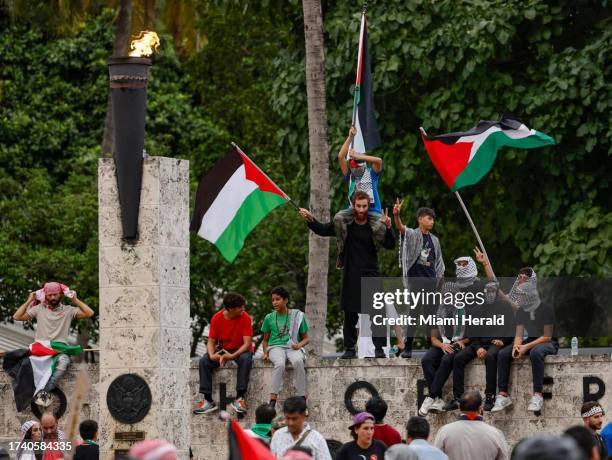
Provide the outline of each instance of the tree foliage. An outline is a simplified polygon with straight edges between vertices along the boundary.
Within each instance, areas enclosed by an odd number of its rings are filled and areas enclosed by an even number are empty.
[[[612,150],[610,60],[612,33],[609,1],[482,0],[421,2],[414,0],[369,1],[370,51],[373,61],[375,103],[383,144],[375,153],[385,159],[380,191],[384,206],[390,207],[396,195],[405,199],[403,222],[416,223],[413,214],[422,205],[434,207],[438,215],[435,231],[440,237],[447,265],[457,256],[468,254],[476,243],[458,203],[438,176],[421,145],[417,128],[422,125],[433,135],[472,127],[478,119],[494,119],[510,111],[534,128],[554,136],[557,146],[535,151],[503,150],[489,176],[461,193],[482,236],[497,275],[513,276],[519,266],[532,265],[543,275],[600,276],[610,275],[610,174]],[[107,95],[106,59],[112,50],[113,11],[92,9],[81,28],[63,19],[67,27],[54,37],[37,22],[12,20],[6,9],[0,11],[0,314],[5,318],[35,286],[49,277],[70,280],[90,304],[97,305],[96,167]],[[164,26],[162,54],[156,58],[149,90],[146,148],[149,153],[190,159],[192,190],[199,179],[226,150],[233,139],[300,205],[308,205],[308,142],[304,58],[303,18],[300,1],[190,1],[197,12],[189,33],[198,43],[174,47],[172,37],[177,30]],[[211,314],[222,290],[237,290],[245,293],[258,323],[269,306],[268,292],[274,285],[285,284],[293,294],[296,305],[303,305],[307,268],[307,231],[290,206],[279,209],[255,229],[235,263],[229,266],[207,241],[191,238],[191,291],[195,333]],[[346,191],[334,158],[349,129],[360,9],[353,1],[323,2],[326,54],[327,99],[333,211],[344,206]],[[328,331],[338,330],[339,272],[329,267]],[[382,272],[389,275],[399,275],[396,252],[383,253]]]

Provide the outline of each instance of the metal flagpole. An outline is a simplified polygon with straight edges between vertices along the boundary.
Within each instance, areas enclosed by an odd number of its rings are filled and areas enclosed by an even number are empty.
[[[286,200],[295,207],[295,209],[299,210],[300,209],[297,205],[276,183],[270,179],[268,175],[263,171],[253,162],[252,163],[257,169],[260,172],[282,192]],[[232,142],[231,141],[231,145],[238,150],[241,154],[250,159],[246,154],[236,143]]]

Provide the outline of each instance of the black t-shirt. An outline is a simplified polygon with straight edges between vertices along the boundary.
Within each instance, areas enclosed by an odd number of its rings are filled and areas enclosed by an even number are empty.
[[[521,309],[518,310],[516,316],[516,325],[523,325],[528,335],[528,340],[532,340],[544,335],[544,325],[553,325],[553,335],[552,340],[558,340],[554,335],[555,312],[553,308],[549,303],[542,302],[539,307],[535,310],[533,321],[531,318],[531,314]]]
[[[336,460],[363,460],[364,458],[367,460],[384,460],[384,455],[387,448],[383,442],[374,439],[372,445],[367,449],[360,448],[354,440],[343,445],[337,455]]]
[[[436,256],[432,237],[429,233],[421,235],[423,236],[423,245],[419,256],[408,272],[408,277],[436,277],[435,266],[435,260]]]
[[[99,460],[99,445],[94,445],[82,444],[84,445],[77,446],[75,450],[74,460]]]

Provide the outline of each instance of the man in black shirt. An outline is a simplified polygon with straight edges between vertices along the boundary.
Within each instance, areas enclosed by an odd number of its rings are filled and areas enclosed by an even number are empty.
[[[395,245],[395,237],[391,229],[391,222],[387,210],[376,226],[368,224],[369,195],[362,191],[357,190],[352,196],[353,210],[353,218],[347,225],[345,235],[339,235],[344,238],[343,267],[343,273],[341,293],[341,306],[344,312],[344,320],[343,333],[345,352],[342,358],[349,359],[356,357],[357,332],[356,327],[360,312],[369,311],[361,307],[361,277],[376,277],[380,276],[378,261],[378,246],[392,250]],[[331,237],[336,235],[336,231],[332,222],[322,223],[316,220],[310,211],[300,207],[299,213],[307,222],[308,227],[317,235]],[[385,357],[383,347],[386,343],[386,329],[382,334],[375,331],[373,326],[373,339],[376,357]]]
[[[544,360],[546,355],[557,354],[558,350],[558,343],[553,331],[555,319],[554,307],[540,300],[537,288],[537,279],[535,271],[529,266],[520,270],[517,278],[509,294],[510,300],[519,306],[516,316],[516,331],[513,345],[509,345],[500,350],[498,356],[498,379],[499,391],[492,411],[497,412],[509,407],[512,403],[508,393],[511,359],[519,360],[528,354],[532,364],[533,394],[528,406],[529,411],[538,412],[542,409],[543,403],[542,391],[544,376]],[[526,335],[527,339],[522,338]]]
[[[337,455],[336,460],[359,460],[363,459],[372,460],[384,460],[385,453],[387,446],[382,442],[374,439],[375,420],[373,415],[367,412],[361,412],[353,415],[353,424],[349,427],[353,441],[344,444]]]
[[[99,460],[99,447],[97,443],[98,435],[98,424],[93,420],[84,420],[79,427],[79,433],[84,443],[76,447],[75,451],[74,460]]]

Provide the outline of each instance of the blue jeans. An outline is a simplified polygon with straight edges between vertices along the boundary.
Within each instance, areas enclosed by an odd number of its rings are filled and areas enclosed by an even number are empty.
[[[542,392],[544,376],[544,361],[546,355],[555,355],[558,351],[558,342],[549,342],[537,345],[527,352],[531,361],[532,367],[533,391],[540,393]],[[499,391],[507,392],[509,383],[513,344],[503,347],[499,352],[497,360],[498,374],[498,381]]]

